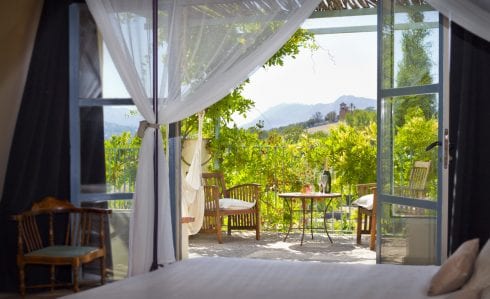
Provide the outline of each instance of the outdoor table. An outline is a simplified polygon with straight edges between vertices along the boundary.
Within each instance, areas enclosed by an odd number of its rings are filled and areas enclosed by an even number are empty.
[[[292,228],[293,220],[292,213],[293,215],[293,200],[301,200],[302,212],[302,228],[301,245],[302,247],[306,225],[306,212],[307,208],[306,204],[308,199],[310,200],[310,226],[311,236],[313,240],[313,201],[328,200],[324,210],[324,228],[327,235],[331,243],[333,242],[328,232],[326,222],[326,214],[329,206],[330,206],[332,199],[341,197],[341,193],[329,193],[313,192],[309,193],[293,192],[288,193],[281,193],[277,195],[284,199],[288,205],[290,210],[291,215],[290,220],[288,231],[283,241],[285,242]],[[290,203],[288,204],[288,200]]]

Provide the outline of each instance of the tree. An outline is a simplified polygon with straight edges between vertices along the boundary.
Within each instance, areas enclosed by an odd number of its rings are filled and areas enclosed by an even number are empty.
[[[337,186],[346,186],[350,187],[355,184],[375,181],[376,177],[376,123],[370,123],[370,125],[361,129],[352,127],[341,123],[337,128],[331,130],[324,147],[327,149],[326,157],[328,157],[328,165],[334,169],[336,173],[336,182]]]
[[[401,43],[403,56],[398,65],[398,71],[396,79],[397,87],[421,86],[431,84],[432,82],[431,72],[432,62],[428,54],[428,50],[430,47],[430,43],[426,42],[426,38],[430,33],[428,29],[422,28],[412,28],[402,32],[402,39]],[[426,118],[430,118],[434,116],[436,112],[436,103],[434,95],[412,95],[410,96],[404,96],[395,98],[394,105],[394,120],[397,127],[402,126],[406,121],[407,111],[413,107],[420,107]],[[410,10],[408,17],[411,24],[423,23],[424,19],[423,12]]]
[[[436,178],[437,166],[436,168],[438,155],[437,151],[425,151],[427,145],[438,139],[437,137],[438,131],[438,126],[437,119],[433,118],[426,119],[421,108],[414,107],[406,114],[406,121],[404,125],[400,127],[394,141],[394,176],[395,182],[399,185],[405,185],[408,180],[412,166],[415,161],[431,161],[432,167],[429,178]]]
[[[141,144],[141,138],[131,136],[130,132],[124,132],[119,135],[114,135],[109,139],[104,141],[106,176],[106,180],[108,185],[115,189],[110,192],[118,191],[119,192],[134,192],[134,185],[136,174],[138,159],[138,151]]]
[[[325,117],[325,120],[331,123],[335,122],[337,119],[337,115],[336,111],[332,111],[328,113],[327,113]]]
[[[346,116],[346,124],[355,128],[362,128],[367,127],[370,123],[374,122],[375,124],[377,116],[376,111],[365,109],[367,110],[355,110],[350,113],[349,112]]]

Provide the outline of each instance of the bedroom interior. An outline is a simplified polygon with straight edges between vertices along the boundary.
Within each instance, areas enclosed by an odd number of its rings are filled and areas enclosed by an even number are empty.
[[[487,212],[490,207],[486,186],[490,179],[489,135],[490,105],[488,101],[490,64],[489,1],[475,0],[462,4],[455,0],[447,1],[426,1],[449,19],[442,22],[446,45],[441,87],[445,102],[450,107],[448,124],[450,145],[449,181],[444,218],[447,224],[447,234],[443,238],[447,252],[441,259],[442,266],[378,265],[350,265],[214,258],[204,258],[173,262],[180,259],[179,225],[175,225],[179,214],[178,193],[171,187],[181,182],[176,170],[178,163],[171,160],[167,166],[161,153],[153,160],[153,150],[162,144],[154,141],[158,131],[150,125],[146,130],[146,172],[141,171],[141,187],[146,193],[135,196],[151,201],[138,208],[148,222],[132,230],[141,232],[135,235],[133,252],[141,253],[130,267],[134,277],[70,296],[74,298],[104,297],[125,298],[160,296],[167,298],[249,298],[253,297],[288,298],[327,296],[333,298],[427,298],[429,286],[436,298],[489,298],[490,245]],[[79,153],[84,165],[79,166],[78,185],[98,185],[105,181],[104,157],[99,150],[103,141],[102,108],[87,101],[101,97],[98,56],[84,53],[98,53],[97,39],[89,33],[101,30],[104,37],[114,38],[112,48],[120,42],[111,33],[112,19],[103,14],[111,1],[87,1],[99,28],[93,22],[86,30],[81,53],[79,87],[73,91],[73,66],[70,59],[70,13],[72,6],[86,1],[27,0],[15,3],[3,3],[0,34],[2,45],[0,59],[4,68],[0,71],[1,123],[2,136],[0,171],[0,237],[4,242],[0,249],[0,292],[17,292],[19,285],[16,262],[17,240],[16,227],[9,217],[29,209],[31,205],[47,195],[73,199],[73,147],[71,117],[76,114],[79,118]],[[264,49],[259,46],[243,53],[245,58],[232,60],[226,66],[218,65],[217,77],[206,78],[189,94],[181,95],[181,82],[171,79],[180,74],[174,63],[170,64],[168,88],[163,94],[175,100],[182,97],[189,102],[155,112],[147,99],[152,97],[158,101],[159,83],[148,81],[127,88],[150,123],[174,124],[184,117],[198,112],[226,94],[229,85],[220,86],[220,77],[232,71],[231,85],[244,79],[254,67],[264,61],[304,19],[308,17],[320,1],[294,1],[296,20],[282,31],[265,33],[256,39],[273,40],[271,47],[258,58],[253,55]],[[361,6],[377,7],[378,12],[389,8],[391,1],[359,1],[351,2]],[[47,276],[44,270],[33,269],[29,275],[34,282]],[[129,84],[136,70],[126,66],[119,69],[126,72],[125,83]],[[168,14],[178,19],[180,6],[174,1]],[[184,5],[213,5],[221,1],[189,1]],[[348,8],[348,1],[322,1],[324,8],[341,3]],[[85,104],[76,107],[77,113],[70,113],[72,97]],[[157,225],[158,241],[154,243],[153,218],[163,219]],[[170,140],[179,138],[177,125],[171,125]],[[78,205],[91,194],[82,196],[79,189],[73,204]],[[138,7],[137,11],[151,19],[155,12]],[[125,60],[127,53],[113,49],[119,60]],[[159,174],[165,183],[161,185],[152,183]],[[159,208],[154,209],[151,200],[160,198]],[[150,266],[157,269],[159,264],[166,264],[162,269],[148,273]],[[400,1],[406,4],[417,5],[418,1]],[[179,147],[168,147],[171,156]],[[169,42],[177,37],[166,32]],[[155,211],[167,216],[154,217]],[[366,282],[365,276],[378,277]],[[119,1],[131,8],[130,2]],[[170,16],[163,21],[172,22]],[[154,167],[154,160],[161,164]]]

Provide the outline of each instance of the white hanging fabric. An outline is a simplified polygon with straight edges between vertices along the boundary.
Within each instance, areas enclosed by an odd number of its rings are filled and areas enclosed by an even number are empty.
[[[154,131],[157,125],[173,123],[195,114],[221,99],[245,79],[256,69],[260,67],[280,48],[317,6],[320,0],[185,0],[158,0],[158,75],[159,83],[158,116],[159,124],[155,124],[156,116],[152,108],[152,27],[152,0],[87,0],[88,7],[97,24],[120,76],[140,113],[150,125],[146,128],[140,149],[132,216],[130,224],[129,263],[129,276],[147,272],[152,264],[154,203],[153,178]],[[170,208],[168,168],[160,134],[158,134],[159,203],[158,230],[158,265],[175,261]]]
[[[202,131],[204,115],[203,111],[198,114],[198,135],[192,160],[187,174],[182,181],[182,217],[193,217],[194,221],[183,225],[183,229],[187,229],[187,235],[193,235],[199,232],[202,226],[204,215],[204,192],[202,184],[202,165],[201,167],[202,159]]]
[[[456,23],[476,35],[490,42],[490,0],[467,0],[463,1],[459,0],[427,0],[428,3],[451,21]]]

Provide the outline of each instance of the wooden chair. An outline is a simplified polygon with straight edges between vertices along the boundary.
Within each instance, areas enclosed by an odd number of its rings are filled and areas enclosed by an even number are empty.
[[[56,283],[56,266],[67,265],[71,266],[72,272],[72,285],[75,292],[79,292],[79,270],[82,265],[99,259],[100,263],[100,284],[106,284],[106,268],[105,263],[106,255],[104,222],[111,211],[106,209],[90,208],[77,208],[67,201],[51,197],[46,197],[34,204],[30,210],[13,216],[13,219],[17,221],[18,233],[18,244],[17,263],[19,272],[20,292],[23,297],[26,291],[25,274],[25,265],[50,265],[50,284],[27,286],[31,288],[41,288],[50,287],[52,291],[56,286],[64,286],[68,284]],[[98,234],[98,238],[93,236]]]
[[[364,207],[358,206],[358,213],[357,222],[356,237],[357,244],[361,244],[361,238],[362,234],[370,234],[370,250],[375,250],[376,238],[376,209],[377,205],[376,194],[376,183],[368,183],[366,184],[359,184],[356,186],[359,197],[372,193],[373,193],[373,208],[370,210]]]
[[[431,161],[416,161],[413,166],[410,173],[409,183],[408,186],[401,186],[395,188],[395,195],[414,198],[425,198],[427,195],[427,191],[426,187]]]
[[[222,173],[217,172],[213,173],[203,173],[202,176],[205,195],[205,208],[203,226],[201,232],[216,232],[219,243],[223,243],[222,234],[221,230],[223,217],[228,216],[227,232],[230,236],[232,229],[244,230],[255,230],[256,234],[256,239],[260,240],[260,214],[259,207],[260,185],[251,183],[234,186],[230,188],[226,188],[224,177]],[[253,207],[245,209],[228,209],[220,208],[219,200],[223,198],[230,198],[237,199],[248,202],[256,202]]]

